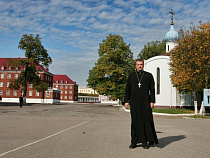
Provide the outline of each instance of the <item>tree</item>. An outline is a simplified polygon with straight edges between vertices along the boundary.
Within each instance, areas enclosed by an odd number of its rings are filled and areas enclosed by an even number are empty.
[[[196,92],[202,92],[204,87],[205,88],[209,88],[210,86],[209,82],[210,56],[210,26],[209,22],[203,24],[202,25],[200,21],[200,25],[196,27],[196,26],[192,25],[192,27],[188,30],[184,30],[182,27],[179,32],[180,39],[178,39],[178,41],[179,45],[172,50],[171,53],[171,58],[170,69],[172,73],[171,78],[172,84],[176,87],[179,92],[184,93],[193,93],[195,103],[197,104]]]
[[[146,60],[150,58],[164,53],[165,51],[165,42],[166,44],[165,40],[160,41],[162,42],[158,41],[156,41],[148,42],[146,46],[145,44],[144,47],[138,55],[138,59],[139,58]]]
[[[24,70],[23,70],[18,78],[11,81],[11,83],[10,88],[15,89],[20,89],[20,85],[22,85],[23,89],[22,88],[23,92],[24,102],[26,97],[27,89],[27,84],[33,84],[33,88],[40,92],[43,91],[47,90],[48,86],[48,85],[41,80],[37,75],[39,70],[37,70],[37,66],[39,65],[47,69],[52,62],[52,58],[48,55],[47,51],[42,44],[38,34],[34,37],[31,33],[30,35],[24,34],[21,39],[19,43],[18,48],[24,51],[25,51],[25,57],[27,58],[21,59],[22,58],[16,59],[10,59],[8,60],[8,64],[13,67],[24,67]]]
[[[100,94],[102,94],[111,95],[112,99],[118,99],[122,100],[123,97],[124,99],[124,94],[126,82],[128,76],[134,69],[135,63],[133,58],[133,54],[130,49],[130,44],[127,45],[124,41],[122,36],[110,34],[100,44],[98,50],[99,58],[93,69],[89,71],[89,76],[87,80],[88,84],[87,86],[92,88],[98,92]]]

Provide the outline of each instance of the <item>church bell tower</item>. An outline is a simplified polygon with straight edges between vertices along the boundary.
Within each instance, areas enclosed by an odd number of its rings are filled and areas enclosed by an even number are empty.
[[[178,34],[174,29],[173,15],[175,15],[175,12],[174,14],[173,9],[171,9],[171,12],[169,12],[171,15],[171,27],[169,31],[165,34],[166,46],[166,53],[168,53],[177,45],[178,45],[176,41],[177,38],[178,40]]]

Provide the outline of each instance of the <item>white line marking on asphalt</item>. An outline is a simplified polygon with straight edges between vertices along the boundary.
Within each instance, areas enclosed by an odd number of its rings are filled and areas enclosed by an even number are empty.
[[[66,129],[54,134],[44,138],[31,143],[25,145],[14,149],[1,154],[0,153],[0,157],[12,152],[13,152],[26,147],[40,142],[55,136],[69,130],[73,128],[77,127],[90,121],[89,119],[88,121],[86,121],[71,127]]]

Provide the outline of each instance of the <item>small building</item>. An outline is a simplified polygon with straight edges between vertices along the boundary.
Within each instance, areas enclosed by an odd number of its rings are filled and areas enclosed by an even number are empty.
[[[175,31],[174,27],[173,18],[172,18],[170,30],[165,34],[166,46],[166,51],[161,54],[162,55],[152,57],[144,61],[144,70],[149,72],[153,75],[155,83],[156,101],[155,106],[157,107],[172,108],[179,108],[185,106],[191,106],[193,105],[192,96],[190,95],[184,94],[180,94],[177,90],[175,86],[174,88],[170,78],[171,73],[169,63],[171,62],[170,59],[170,51],[178,45],[176,41],[179,37],[177,32]]]
[[[79,93],[86,94],[98,94],[94,89],[86,87],[87,86],[79,86],[78,91]]]
[[[9,86],[11,82],[11,80],[16,79],[20,76],[21,71],[25,70],[24,69],[24,68],[20,66],[15,68],[8,66],[8,59],[16,60],[20,58],[0,58],[0,95],[2,99],[2,102],[19,102],[19,98],[22,94],[21,88],[20,86],[20,90],[13,90],[9,88]],[[44,68],[40,65],[39,65],[35,67],[38,71],[37,75],[46,83],[48,84],[48,90],[44,92],[38,92],[37,90],[33,89],[33,85],[32,84],[28,84],[27,88],[26,103],[55,103],[60,102],[60,91],[56,89],[53,89],[53,74],[49,72],[49,70]]]
[[[54,75],[53,78],[53,87],[59,89],[60,91],[60,102],[68,102],[73,103],[78,102],[78,86],[75,81],[74,83],[67,75]]]

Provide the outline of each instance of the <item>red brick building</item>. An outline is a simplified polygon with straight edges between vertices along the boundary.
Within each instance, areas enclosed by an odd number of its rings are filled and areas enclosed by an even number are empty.
[[[60,91],[56,89],[53,89],[53,74],[49,72],[49,70],[44,68],[40,65],[37,66],[38,73],[37,75],[46,83],[49,85],[48,90],[44,92],[39,92],[33,89],[32,90],[33,86],[32,84],[29,85],[28,83],[26,99],[26,103],[51,103],[60,102]],[[24,68],[23,67],[13,68],[9,67],[7,63],[8,58],[0,58],[0,95],[2,99],[2,102],[19,102],[19,98],[22,93],[20,90],[13,90],[9,88],[9,85],[11,81],[11,79],[17,79],[20,74],[23,69],[24,71]],[[19,59],[17,58],[10,58],[11,59]]]
[[[61,92],[60,97],[60,102],[71,102],[73,103],[78,101],[78,86],[75,81],[74,83],[67,75],[54,75],[53,78],[53,86],[54,88],[58,88],[60,91]]]

